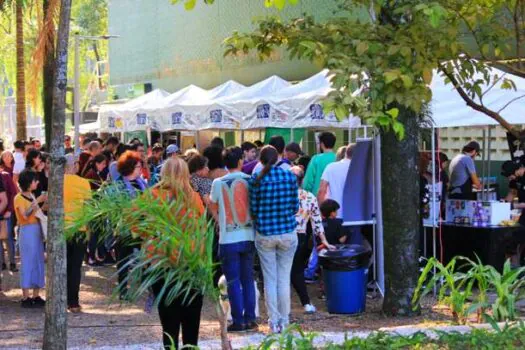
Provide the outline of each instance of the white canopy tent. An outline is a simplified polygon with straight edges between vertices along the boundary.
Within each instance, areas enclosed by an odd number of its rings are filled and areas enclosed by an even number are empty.
[[[226,117],[222,118],[222,115],[217,116],[217,111],[221,111],[221,107],[215,101],[243,91],[246,87],[243,85],[231,80],[210,90],[205,90],[197,86],[191,85],[167,97],[160,106],[154,112],[160,116],[162,131],[175,130],[199,130],[208,128],[202,123],[209,123],[215,119],[219,125],[215,128],[231,129],[239,127],[234,120]],[[209,120],[205,120],[204,116],[209,116]]]
[[[431,110],[434,123],[437,128],[449,127],[472,126],[481,126],[498,125],[496,121],[488,116],[469,107],[466,104],[452,84],[445,84],[445,77],[435,73],[431,84],[432,94]],[[483,97],[483,103],[488,108],[495,111],[502,111],[500,113],[510,124],[525,124],[525,79],[509,74],[497,69],[493,68],[491,74],[496,74],[500,77],[504,76],[514,81],[517,89],[515,90],[501,89],[501,82],[495,85],[491,88],[487,85],[482,86],[482,91],[487,91]],[[480,73],[477,78],[475,75],[475,79],[483,79]],[[479,103],[479,97],[474,100]],[[507,107],[502,110],[501,109],[510,103]]]
[[[161,104],[163,100],[170,94],[162,89],[156,89],[146,94],[118,106],[112,105],[104,105],[100,108],[97,121],[100,125],[100,131],[109,132],[117,132],[130,131],[145,130],[149,127],[156,129],[156,121],[154,117],[148,116],[147,111]]]
[[[350,120],[354,128],[360,125],[360,119],[355,117],[346,118],[343,120],[339,121],[333,112],[325,114],[322,105],[322,100],[328,96],[328,94],[334,90],[331,81],[331,77],[327,68],[309,78],[282,90],[273,96],[271,100],[278,109],[290,116],[294,128],[341,128],[345,129],[349,127]],[[356,91],[355,94],[360,93]]]
[[[271,98],[285,88],[291,86],[291,83],[277,76],[271,76],[269,78],[250,86],[235,94],[214,100],[214,104],[217,108],[210,110],[210,115],[201,115],[200,126],[204,129],[211,129],[220,128],[225,122],[233,125],[232,120],[240,124],[240,129],[254,129],[270,127],[275,127],[288,128],[292,127],[291,118],[287,113],[281,111]]]

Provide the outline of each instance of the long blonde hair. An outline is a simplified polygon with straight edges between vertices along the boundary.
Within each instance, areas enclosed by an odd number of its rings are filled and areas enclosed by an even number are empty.
[[[190,176],[187,164],[181,157],[170,157],[163,165],[160,174],[161,178],[159,182],[155,187],[164,190],[168,190],[175,194],[183,195],[185,200],[192,200],[193,196],[193,189],[190,183]]]

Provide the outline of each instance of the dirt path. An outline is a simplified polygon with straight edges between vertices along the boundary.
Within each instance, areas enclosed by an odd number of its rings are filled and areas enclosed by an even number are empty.
[[[112,303],[110,297],[114,287],[115,267],[104,267],[92,268],[84,265],[80,299],[83,309],[82,314],[68,314],[68,346],[79,348],[136,344],[155,344],[161,340],[161,327],[155,310],[150,314],[143,312],[143,302],[136,305]],[[423,313],[420,317],[401,319],[389,319],[380,314],[381,302],[379,298],[367,300],[367,313],[356,317],[327,314],[324,302],[317,298],[318,286],[312,284],[309,288],[312,301],[319,309],[315,315],[304,315],[295,292],[292,296],[293,301],[292,322],[299,323],[304,330],[330,332],[363,331],[409,324],[444,324],[450,319],[445,310],[430,309],[433,300],[425,299]],[[21,297],[21,291],[18,287],[19,274],[3,271],[3,283],[4,295],[0,297],[0,348],[33,348],[37,349],[41,348],[44,320],[43,309],[22,309],[19,304]],[[212,305],[206,302],[202,315],[200,339],[207,340],[218,338],[219,331]],[[265,320],[264,299],[260,299],[262,319]],[[266,325],[261,321],[261,332],[268,332]]]

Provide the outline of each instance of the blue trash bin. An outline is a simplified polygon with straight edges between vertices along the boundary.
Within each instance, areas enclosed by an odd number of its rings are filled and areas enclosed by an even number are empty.
[[[319,253],[319,261],[322,268],[327,308],[329,313],[342,314],[358,314],[365,311],[369,261],[371,256],[371,250],[361,245],[355,245],[337,245],[335,251],[324,250]]]

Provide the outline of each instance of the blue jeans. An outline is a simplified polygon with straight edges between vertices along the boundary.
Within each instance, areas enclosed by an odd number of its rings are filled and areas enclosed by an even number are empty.
[[[235,325],[243,325],[256,320],[255,312],[256,300],[253,271],[254,262],[255,246],[253,241],[244,241],[239,243],[223,244],[219,245],[219,253],[223,272],[226,278],[228,284],[227,288],[231,309],[232,318]]]
[[[316,237],[313,233],[312,237],[313,243],[313,248],[310,256],[308,262],[307,266],[305,269],[304,275],[306,279],[314,279],[318,266],[318,261],[317,246]]]
[[[8,239],[4,241],[6,244],[9,262],[9,264],[15,264],[15,254],[14,233],[13,220],[14,219],[11,218],[7,219],[7,223]],[[5,260],[4,247],[3,241],[0,241],[0,263],[6,263],[7,265],[7,261]]]

